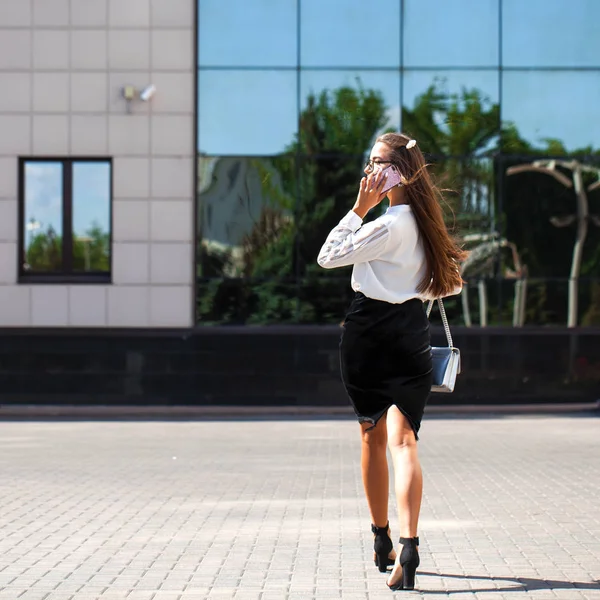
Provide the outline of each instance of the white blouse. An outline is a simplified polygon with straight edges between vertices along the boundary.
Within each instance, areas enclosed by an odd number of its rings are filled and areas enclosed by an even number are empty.
[[[417,286],[426,273],[426,262],[418,227],[410,206],[405,204],[389,207],[384,215],[364,225],[362,219],[351,210],[329,234],[319,254],[317,261],[320,266],[328,269],[351,265],[354,265],[351,280],[353,290],[362,292],[367,297],[393,303],[401,303],[414,298],[430,299],[417,291]]]

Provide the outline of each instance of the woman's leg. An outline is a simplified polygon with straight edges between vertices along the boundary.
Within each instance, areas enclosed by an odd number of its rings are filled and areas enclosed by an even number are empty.
[[[385,414],[373,429],[371,423],[361,423],[362,450],[361,455],[361,465],[363,484],[371,517],[372,523],[378,527],[384,528],[388,521],[389,481],[389,476],[387,458],[387,438],[386,419]]]
[[[423,484],[422,472],[418,456],[416,439],[413,430],[405,416],[396,406],[391,406],[387,414],[387,427],[388,441],[394,468],[395,490],[398,508],[400,536],[408,538],[417,536],[418,524],[421,505]]]

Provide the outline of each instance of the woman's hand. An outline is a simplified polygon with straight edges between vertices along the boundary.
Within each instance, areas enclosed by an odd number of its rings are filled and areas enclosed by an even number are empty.
[[[370,210],[381,202],[387,194],[381,193],[387,174],[382,171],[379,171],[362,178],[361,180],[357,199],[352,209],[362,220]]]

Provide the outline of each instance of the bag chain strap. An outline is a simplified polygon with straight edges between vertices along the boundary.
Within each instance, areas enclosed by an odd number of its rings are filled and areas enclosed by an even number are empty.
[[[438,298],[437,300],[440,314],[441,316],[448,344],[449,347],[453,348],[453,342],[450,329],[442,299]],[[429,318],[433,305],[434,300],[430,300],[428,306],[426,313],[428,318]]]

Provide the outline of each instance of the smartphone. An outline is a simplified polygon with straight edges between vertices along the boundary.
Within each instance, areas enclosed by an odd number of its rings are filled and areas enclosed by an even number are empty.
[[[390,165],[384,169],[383,168],[383,173],[388,175],[387,176],[383,184],[382,193],[385,193],[402,182],[402,178],[395,165]]]

